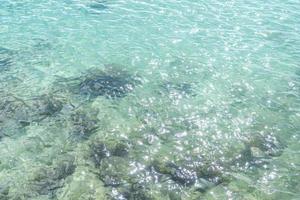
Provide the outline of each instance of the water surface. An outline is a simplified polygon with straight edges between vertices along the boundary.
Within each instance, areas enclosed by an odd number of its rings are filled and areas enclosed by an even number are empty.
[[[255,1],[237,0],[182,1],[162,0],[151,1],[117,0],[26,0],[22,1],[0,0],[0,200],[30,199],[34,200],[119,199],[143,200],[238,199],[298,199],[300,195],[300,108],[300,2],[296,0]]]

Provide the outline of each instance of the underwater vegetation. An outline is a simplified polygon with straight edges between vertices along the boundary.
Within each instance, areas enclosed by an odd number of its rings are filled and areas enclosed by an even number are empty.
[[[128,93],[132,92],[136,86],[140,83],[137,77],[124,70],[114,70],[116,69],[104,70],[92,69],[83,75],[77,78],[67,79],[66,81],[70,89],[73,93],[85,96],[89,98],[93,98],[103,96],[109,99],[113,99],[122,98],[128,95]]]

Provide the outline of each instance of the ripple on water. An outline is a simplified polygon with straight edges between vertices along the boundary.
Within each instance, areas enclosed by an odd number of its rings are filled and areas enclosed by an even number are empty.
[[[3,0],[0,12],[0,78],[0,199],[114,199],[118,200],[203,199],[296,199],[299,195],[299,138],[299,71],[298,67],[299,37],[299,4],[295,1],[226,1],[215,0],[204,2],[167,0],[163,1],[109,0],[70,1],[48,0],[16,2],[9,0]],[[109,65],[103,63],[123,63]]]

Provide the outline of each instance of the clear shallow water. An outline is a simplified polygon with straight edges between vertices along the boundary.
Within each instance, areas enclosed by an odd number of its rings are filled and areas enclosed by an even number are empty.
[[[13,1],[2,0],[0,6],[0,186],[0,199],[212,199],[298,199],[300,195],[299,187],[300,79],[300,18],[299,13],[300,5],[299,1],[211,1],[207,2],[181,1],[106,1],[101,3],[94,1],[69,1],[43,0]]]

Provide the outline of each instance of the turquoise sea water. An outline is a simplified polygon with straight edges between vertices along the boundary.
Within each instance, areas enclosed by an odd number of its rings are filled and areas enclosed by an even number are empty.
[[[67,200],[100,200],[107,199],[124,200],[172,200],[231,199],[235,200],[274,199],[300,199],[300,2],[296,0],[279,1],[219,0],[196,1],[152,0],[22,0],[0,0],[0,200],[46,200],[50,199]]]

